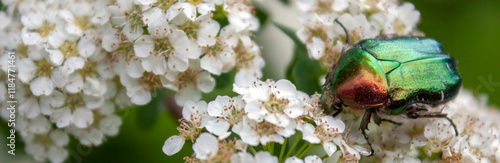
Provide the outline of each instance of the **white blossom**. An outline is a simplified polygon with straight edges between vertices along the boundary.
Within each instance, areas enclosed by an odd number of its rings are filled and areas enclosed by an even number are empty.
[[[196,155],[196,159],[197,158],[201,160],[206,160],[216,155],[219,149],[218,142],[217,138],[214,136],[210,134],[206,133],[202,133],[196,140],[196,141],[193,145],[193,149]]]
[[[165,154],[170,156],[177,153],[181,150],[183,145],[184,145],[185,140],[183,137],[177,136],[174,136],[170,137],[166,140],[164,145],[162,149]]]

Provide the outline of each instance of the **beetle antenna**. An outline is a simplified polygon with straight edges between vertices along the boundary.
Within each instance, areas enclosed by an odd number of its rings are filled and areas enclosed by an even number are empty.
[[[344,25],[338,21],[338,18],[333,21],[340,25],[343,29],[346,35],[346,44],[349,44],[349,35]]]

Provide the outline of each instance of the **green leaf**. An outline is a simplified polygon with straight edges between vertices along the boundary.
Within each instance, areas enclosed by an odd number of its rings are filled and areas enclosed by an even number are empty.
[[[238,95],[236,93],[232,91],[234,81],[236,72],[236,68],[231,71],[226,73],[221,74],[220,76],[216,76],[212,75],[216,81],[216,85],[213,91],[210,92],[202,95],[202,100],[209,101],[213,101],[219,95],[221,96],[225,95],[230,96],[234,96]]]
[[[142,29],[143,27],[143,33],[141,34],[145,35],[149,35],[149,32],[147,26],[143,26]]]
[[[216,6],[216,8],[214,12],[212,12],[213,14],[212,19],[218,22],[221,28],[224,27],[229,24],[227,16],[229,14],[223,9],[223,5],[218,5],[220,6]]]
[[[152,99],[148,104],[141,106],[137,106],[137,110],[141,110],[136,114],[138,126],[146,131],[152,127],[150,126],[153,126],[157,119],[160,112],[160,108],[163,107],[164,94],[165,92],[161,89],[156,89],[156,96],[152,98]]]
[[[234,84],[235,73],[236,75],[236,69],[233,69],[233,70],[226,73],[222,73],[221,75],[217,76],[213,75],[214,78],[216,82],[216,84],[215,88],[218,89],[224,89],[226,87],[230,86],[232,87],[233,82]]]
[[[268,16],[266,12],[259,8],[257,8],[255,9],[256,13],[255,14],[256,16],[259,20],[260,25],[259,28],[261,29],[264,25],[268,19]]]
[[[292,62],[290,66],[287,71],[287,77],[290,81],[296,85],[297,89],[304,92],[308,94],[312,94],[316,92],[321,92],[321,85],[319,84],[319,80],[322,75],[326,74],[327,70],[321,66],[320,61],[312,60],[308,57],[306,45],[296,36],[295,31],[289,28],[279,24],[275,23],[274,24],[291,39],[292,39],[295,44],[294,55]]]
[[[287,76],[296,86],[298,90],[302,91],[310,95],[316,92],[322,92],[321,87],[319,80],[322,75],[326,74],[326,70],[322,67],[318,61],[314,61],[309,59],[310,58],[304,59],[300,59],[299,55],[307,54],[307,51],[297,46],[295,49],[294,56],[296,58],[292,64],[288,69]]]
[[[297,46],[301,48],[306,49],[305,45],[297,36],[295,30],[294,30],[282,25],[275,22],[273,24],[288,36],[295,44]],[[300,54],[304,57],[308,57],[307,53],[303,53],[305,54]]]
[[[290,5],[290,1],[288,0],[280,0],[283,4],[288,5]]]

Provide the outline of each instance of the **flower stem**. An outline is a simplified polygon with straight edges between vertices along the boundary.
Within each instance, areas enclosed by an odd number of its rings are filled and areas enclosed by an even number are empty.
[[[269,151],[271,155],[274,155],[274,144],[276,143],[272,142],[274,143],[270,143],[268,149],[271,151]]]
[[[305,156],[315,145],[311,144],[309,144],[307,148],[303,151],[302,150],[302,154],[301,152],[297,157],[301,158]]]
[[[262,145],[264,151],[269,151],[267,147],[268,147],[269,144],[265,145]]]
[[[326,159],[330,157],[328,156],[330,155],[326,154],[320,158],[322,159],[320,160],[325,160]]]
[[[248,146],[248,147],[252,152],[254,155],[257,153],[254,147],[252,146]]]
[[[284,141],[284,143],[282,144],[280,153],[279,158],[279,162],[282,162],[283,158],[283,155],[285,150],[287,146],[287,142],[288,138],[285,138]]]
[[[296,155],[298,158],[299,154],[300,154],[310,145],[307,141],[306,143],[304,143],[300,149],[295,153],[295,157]]]
[[[288,158],[292,153],[292,152],[295,148],[298,143],[301,139],[302,138],[302,134],[300,131],[298,135],[296,138],[294,143],[290,149],[288,151],[285,157],[283,158]]]

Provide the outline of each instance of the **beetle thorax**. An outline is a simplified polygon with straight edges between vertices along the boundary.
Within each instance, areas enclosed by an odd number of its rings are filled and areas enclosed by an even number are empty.
[[[345,105],[353,107],[362,108],[367,108],[371,107],[380,106],[384,104],[387,100],[388,93],[387,88],[387,84],[386,79],[382,76],[378,76],[371,73],[367,71],[361,70],[357,74],[352,76],[337,86],[337,94],[342,100]]]

